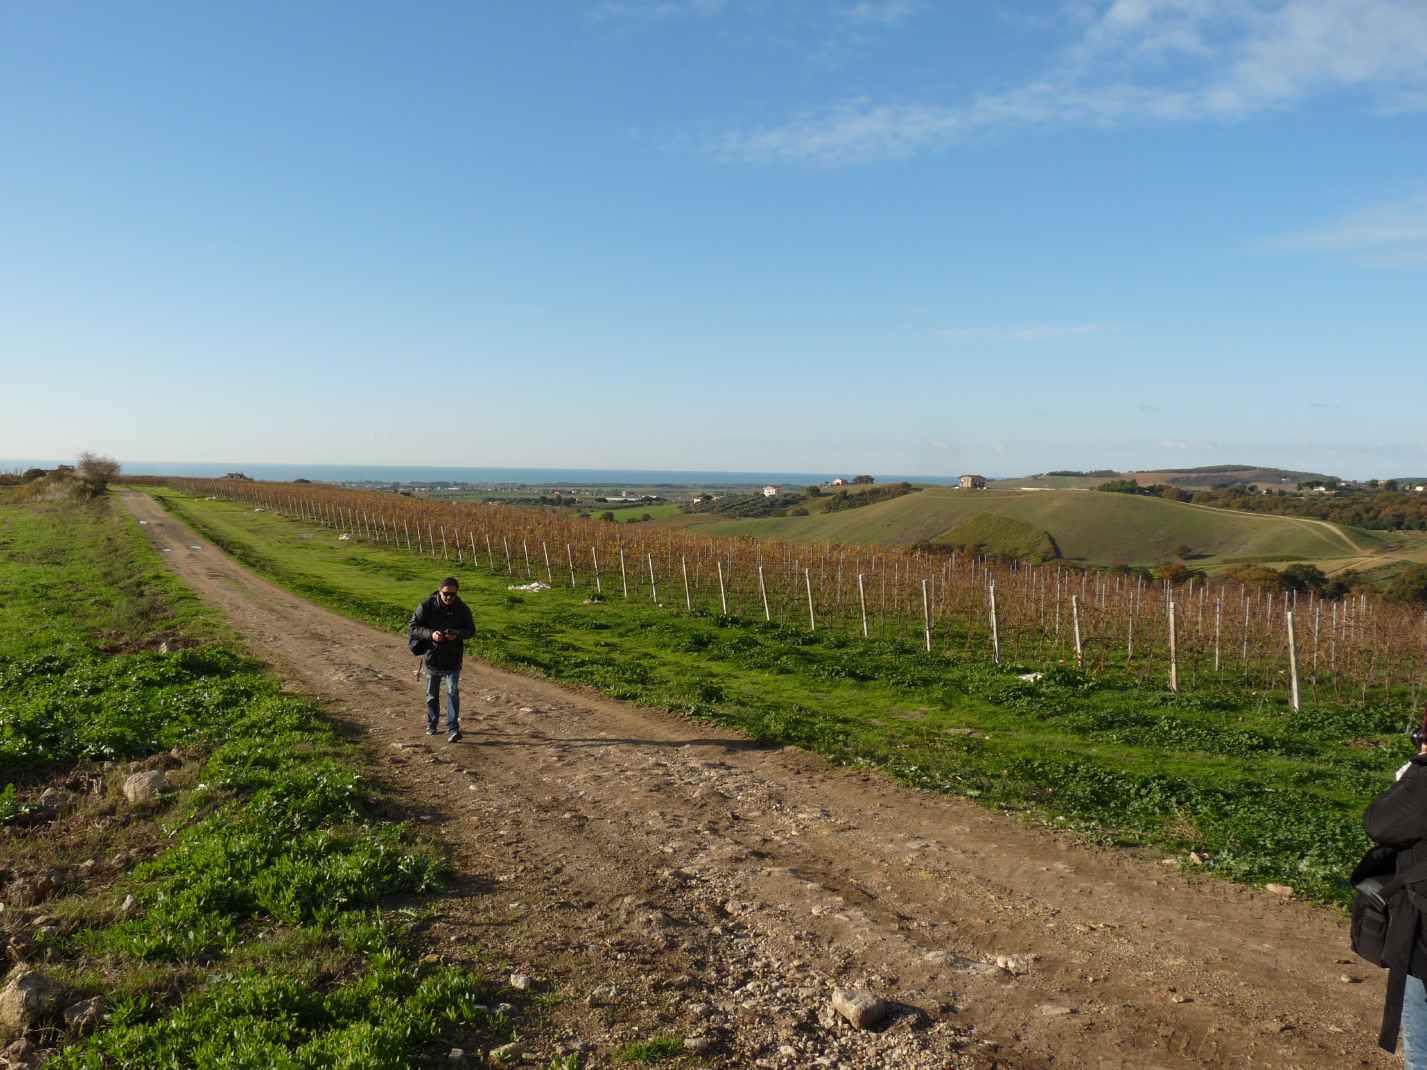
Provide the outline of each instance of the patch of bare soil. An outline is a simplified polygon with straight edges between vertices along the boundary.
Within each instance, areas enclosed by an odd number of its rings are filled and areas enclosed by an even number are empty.
[[[589,1066],[611,1065],[617,1045],[665,1033],[687,1038],[688,1064],[711,1067],[1086,1068],[1097,1070],[1390,1067],[1396,1063],[1373,1047],[1384,988],[1380,974],[1350,957],[1344,918],[1331,911],[1258,890],[1188,877],[1159,860],[1088,846],[957,800],[915,792],[874,773],[840,770],[795,749],[763,749],[729,732],[470,662],[462,682],[464,742],[425,737],[422,693],[401,639],[315,607],[247,572],[187,530],[145,496],[125,498],[179,575],[221,610],[254,651],[362,736],[379,774],[450,850],[461,881],[441,903],[433,934],[459,957],[470,944],[490,948],[555,996],[526,1049],[541,1060],[583,1049]],[[834,1017],[828,1006],[833,986],[867,985],[889,1001],[888,1014],[878,1029],[858,1029]]]

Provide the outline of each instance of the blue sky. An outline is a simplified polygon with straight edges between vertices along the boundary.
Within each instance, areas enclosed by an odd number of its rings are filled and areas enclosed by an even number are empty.
[[[63,457],[91,448],[125,459],[947,473],[1253,462],[1360,476],[1427,473],[1423,364],[1427,339],[1427,4],[1419,0],[1084,0],[960,4],[891,0],[604,0],[515,4],[68,4],[11,6],[0,40],[0,457]]]

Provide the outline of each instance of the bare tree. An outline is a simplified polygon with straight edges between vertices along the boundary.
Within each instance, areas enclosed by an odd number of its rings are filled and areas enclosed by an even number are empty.
[[[79,483],[88,497],[98,497],[106,493],[108,484],[117,477],[120,471],[120,464],[112,458],[89,451],[80,454],[76,472]]]

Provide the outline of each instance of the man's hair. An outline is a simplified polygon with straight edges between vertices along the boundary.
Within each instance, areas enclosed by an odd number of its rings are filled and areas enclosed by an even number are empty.
[[[449,576],[442,580],[437,589],[443,589],[448,587],[452,588],[459,589],[459,581],[454,577],[449,577]]]

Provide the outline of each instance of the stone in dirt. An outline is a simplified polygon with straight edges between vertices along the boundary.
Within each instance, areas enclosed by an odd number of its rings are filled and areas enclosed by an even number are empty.
[[[160,801],[163,792],[169,789],[169,784],[162,770],[149,770],[132,774],[125,781],[123,787],[124,795],[131,805],[138,807],[152,805]]]
[[[1044,1004],[1037,1007],[1042,1016],[1049,1017],[1057,1017],[1070,1015],[1074,1013],[1073,1009],[1069,1006],[1054,1004]]]
[[[869,1029],[881,1022],[887,1013],[887,1006],[884,1000],[868,989],[864,988],[843,989],[838,987],[833,993],[831,1001],[832,1009],[856,1028]]]
[[[512,973],[509,978],[509,983],[511,987],[519,991],[527,991],[531,989],[534,983],[531,977],[522,973]]]
[[[13,1042],[0,1051],[0,1060],[7,1066],[15,1069],[31,1067],[39,1054],[35,1045],[27,1039],[21,1038]]]
[[[15,974],[0,992],[0,1033],[10,1036],[19,1036],[54,1016],[61,998],[62,990],[58,982],[43,972],[36,970],[21,970]]]
[[[522,1058],[523,1052],[519,1042],[512,1042],[489,1051],[488,1060],[492,1065],[499,1065],[516,1062]]]
[[[1265,890],[1278,896],[1289,897],[1294,895],[1294,889],[1290,886],[1274,883],[1269,883],[1264,885]]]
[[[78,1002],[65,1009],[63,1016],[66,1026],[73,1032],[82,1036],[92,1032],[100,1022],[103,1009],[103,997],[96,996],[86,1000]]]

